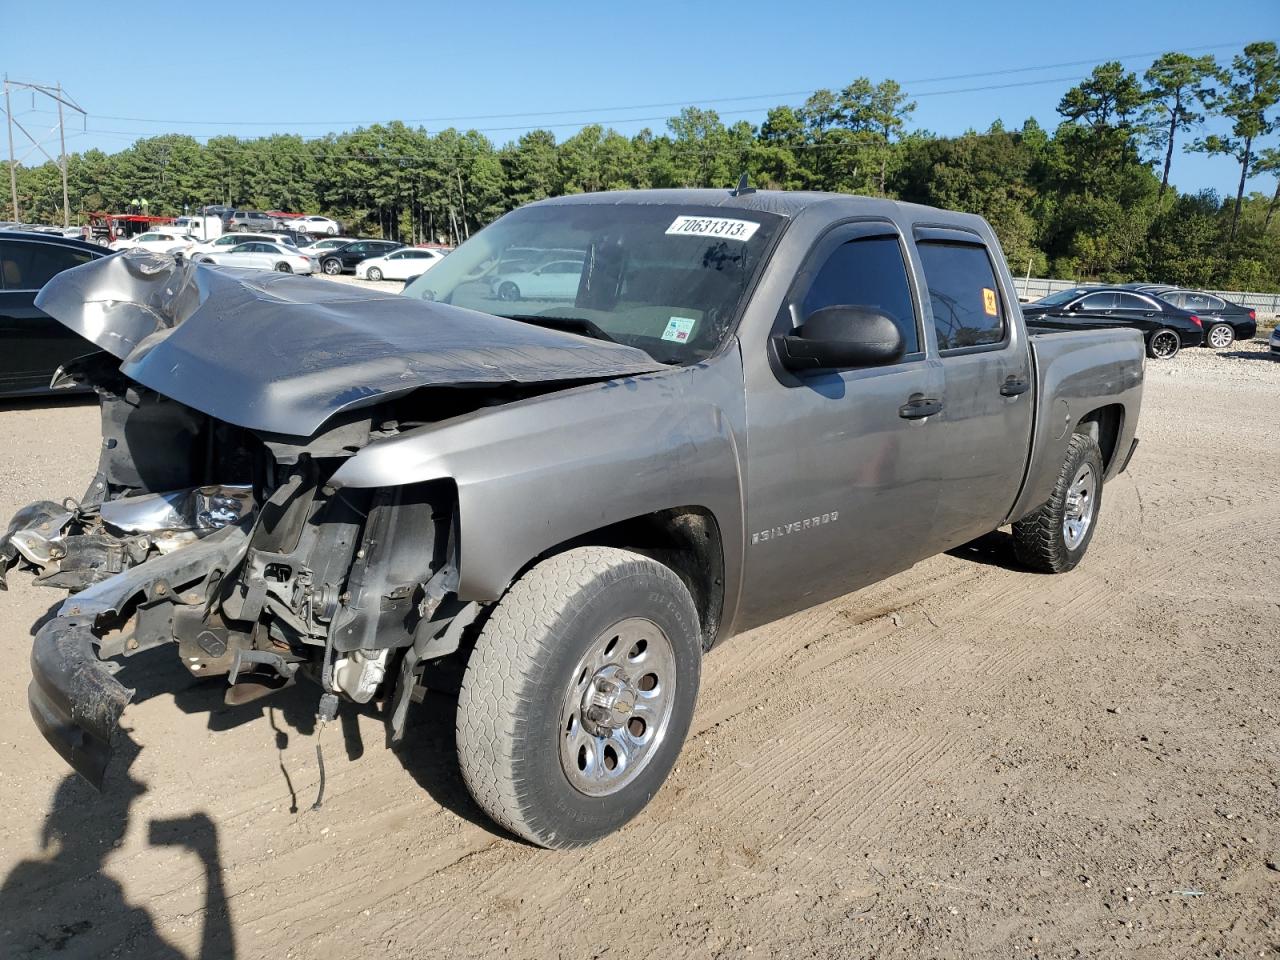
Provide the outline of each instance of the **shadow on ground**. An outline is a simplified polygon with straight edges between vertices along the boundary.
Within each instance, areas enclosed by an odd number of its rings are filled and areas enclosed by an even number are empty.
[[[1017,560],[1014,549],[1014,540],[1012,534],[1001,530],[997,530],[948,551],[947,555],[985,565],[1023,572],[1035,572],[1024,566]]]
[[[140,750],[123,729],[117,739],[117,755],[100,795],[75,774],[67,774],[57,788],[41,832],[42,856],[19,861],[0,884],[0,956],[16,958],[127,956],[131,958],[177,958],[185,955],[162,937],[146,907],[129,903],[119,882],[110,876],[106,867],[111,854],[125,840],[134,803],[148,788],[134,777],[130,767]],[[229,960],[235,956],[232,922],[224,886],[216,826],[206,814],[198,813],[180,818],[153,820],[147,826],[151,846],[175,846],[191,852],[203,866],[206,889],[198,960]]]
[[[264,737],[271,737],[278,754],[280,772],[290,796],[290,813],[308,808],[316,797],[309,791],[299,795],[284,763],[284,752],[292,744],[313,750],[320,687],[304,679],[259,700],[235,706],[224,703],[227,686],[224,677],[194,678],[179,661],[173,647],[162,647],[126,660],[116,679],[136,690],[133,703],[171,695],[176,706],[186,714],[205,714],[210,731],[226,731],[257,721]],[[455,747],[456,690],[447,682],[440,691],[428,691],[420,704],[411,704],[404,736],[399,743],[389,743],[390,730],[382,704],[340,703],[337,722],[347,762],[360,762],[366,747],[360,719],[375,719],[385,732],[386,741],[370,745],[375,751],[389,746],[408,774],[440,805],[461,818],[503,837],[508,835],[494,824],[472,799],[462,778]],[[332,724],[322,742],[327,756],[336,745]],[[294,743],[298,736],[313,743]]]
[[[72,393],[58,393],[28,397],[8,398],[0,397],[0,413],[83,406],[96,406],[98,402],[97,394],[92,391],[79,391]]]

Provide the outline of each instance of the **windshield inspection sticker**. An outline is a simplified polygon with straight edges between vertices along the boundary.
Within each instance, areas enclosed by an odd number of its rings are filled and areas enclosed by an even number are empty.
[[[706,237],[744,241],[749,240],[759,227],[760,223],[738,219],[685,216],[678,216],[664,233],[671,235]]]
[[[998,315],[996,292],[992,289],[983,287],[982,291],[984,311],[987,315],[994,317]]]
[[[676,317],[671,317],[667,326],[661,336],[661,340],[682,343],[687,342],[696,323],[695,319]]]

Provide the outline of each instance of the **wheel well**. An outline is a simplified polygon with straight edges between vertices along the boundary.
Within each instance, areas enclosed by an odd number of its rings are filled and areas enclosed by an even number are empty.
[[[671,568],[688,588],[698,611],[703,637],[703,648],[709,650],[717,635],[723,612],[724,590],[724,557],[720,530],[711,512],[699,507],[681,507],[636,517],[595,530],[559,545],[538,559],[581,546],[614,546],[647,556]]]
[[[1077,423],[1074,432],[1090,434],[1099,445],[1103,460],[1104,471],[1109,469],[1116,451],[1124,416],[1124,409],[1122,404],[1111,404],[1089,412]]]

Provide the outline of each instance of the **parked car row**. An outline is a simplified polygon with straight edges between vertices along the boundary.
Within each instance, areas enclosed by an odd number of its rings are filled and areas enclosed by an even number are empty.
[[[1091,328],[1107,326],[1126,326],[1143,332],[1148,356],[1157,359],[1170,359],[1184,347],[1205,346],[1220,350],[1229,347],[1238,339],[1252,339],[1257,333],[1256,312],[1212,294],[1160,284],[1126,284],[1114,286],[1083,286],[1057,292],[1021,308],[1026,319],[1037,326],[1057,328]]]
[[[331,218],[318,215],[285,215],[254,210],[239,209],[218,205],[203,207],[203,214],[221,217],[224,232],[263,232],[279,230],[312,236],[335,236],[341,233],[341,224]]]

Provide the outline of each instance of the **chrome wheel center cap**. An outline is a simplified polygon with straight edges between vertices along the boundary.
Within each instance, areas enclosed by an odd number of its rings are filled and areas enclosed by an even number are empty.
[[[606,737],[623,726],[634,712],[637,698],[637,691],[619,665],[610,664],[596,672],[583,696],[581,710],[583,725],[595,736]]]

